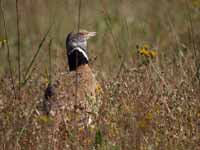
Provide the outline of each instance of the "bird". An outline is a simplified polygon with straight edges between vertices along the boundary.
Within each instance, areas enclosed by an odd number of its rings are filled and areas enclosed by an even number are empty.
[[[56,78],[53,83],[49,83],[47,87],[44,92],[43,109],[46,115],[50,117],[53,121],[53,129],[49,129],[53,132],[52,136],[59,132],[59,128],[64,124],[65,128],[76,125],[77,128],[86,127],[90,125],[97,114],[101,102],[96,99],[95,93],[95,89],[98,83],[97,82],[94,74],[89,64],[88,50],[87,43],[90,38],[95,36],[97,32],[90,32],[86,30],[81,30],[78,32],[71,32],[67,35],[66,42],[66,48],[67,62],[69,67],[69,71],[59,73],[55,78]]]

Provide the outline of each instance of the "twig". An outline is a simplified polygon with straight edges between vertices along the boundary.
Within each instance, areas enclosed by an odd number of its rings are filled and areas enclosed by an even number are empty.
[[[23,84],[22,82],[21,87],[25,85],[27,81],[31,78],[32,73],[36,70],[36,67],[34,67],[30,72],[26,79],[24,79]]]
[[[52,23],[49,27],[49,28],[41,41],[36,52],[31,61],[25,74],[24,79],[24,80],[21,86],[24,86],[26,84],[27,80],[28,79],[30,75],[28,75],[37,57],[41,49],[41,48],[43,45],[52,27],[54,23]]]
[[[188,0],[185,0],[185,3],[188,11],[187,16],[188,14],[189,28],[188,26],[189,38],[191,44],[192,42],[192,46],[194,53],[195,57],[197,57],[198,54],[197,53],[196,44],[194,36],[193,23],[192,17],[190,11],[190,4]]]
[[[3,20],[4,29],[5,33],[5,37],[7,42],[6,41],[7,51],[7,59],[9,67],[9,70],[11,78],[11,82],[14,93],[14,97],[16,100],[17,95],[16,97],[16,92],[14,80],[12,69],[12,62],[10,56],[10,48],[9,43],[7,30],[5,18],[4,14],[4,10],[2,6],[2,0],[0,0],[0,7],[1,13]]]
[[[17,43],[18,55],[17,59],[18,63],[18,82],[19,82],[18,84],[19,100],[21,96],[20,95],[21,81],[21,63],[20,65],[21,61],[21,56],[20,41],[20,30],[19,23],[20,19],[19,12],[19,5],[18,0],[16,0],[16,13],[17,17],[16,15],[17,21],[17,32],[18,42]]]
[[[52,68],[51,55],[51,50],[52,42],[52,38],[49,43],[49,74],[48,78],[50,85],[52,82]]]

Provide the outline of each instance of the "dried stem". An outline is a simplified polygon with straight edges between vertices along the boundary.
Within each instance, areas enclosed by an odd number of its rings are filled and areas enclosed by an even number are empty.
[[[18,58],[17,56],[18,68],[18,83],[19,81],[18,86],[19,98],[20,100],[20,96],[21,82],[21,56],[20,41],[20,29],[19,24],[20,20],[19,11],[19,2],[20,1],[16,0],[16,13],[17,17],[16,15],[17,21],[17,37],[18,39],[17,44]]]
[[[5,19],[4,10],[2,6],[2,0],[0,0],[0,9],[3,20],[4,29],[5,33],[6,40],[7,42],[6,41],[7,51],[7,60],[9,67],[9,72],[11,77],[11,81],[13,92],[14,90],[14,96],[16,100],[17,95],[16,97],[16,92],[14,80],[12,69],[12,63],[10,55],[10,48],[9,43],[7,30],[6,23]]]
[[[192,45],[192,48],[195,56],[197,59],[198,52],[197,54],[196,44],[194,36],[193,23],[192,16],[190,10],[191,10],[189,1],[187,0],[185,0],[185,2],[187,9],[188,12],[187,13],[188,21],[189,25],[188,29],[189,35],[189,40]]]
[[[23,83],[22,84],[23,87],[26,83],[28,78],[30,78],[31,74],[29,74],[30,71],[39,53],[41,49],[41,48],[43,45],[51,29],[53,25],[53,22],[49,27],[49,28],[41,41],[36,52],[31,61],[25,74]]]
[[[117,40],[114,35],[113,30],[112,32],[111,18],[106,7],[106,5],[104,1],[102,0],[100,0],[100,1],[102,5],[103,11],[105,16],[105,20],[110,32],[111,36],[113,40],[116,51],[119,58],[121,58],[122,57],[120,53],[120,46],[116,43],[120,43],[118,42],[117,41]]]
[[[52,63],[51,58],[52,60],[51,50],[52,42],[52,38],[49,43],[49,77],[48,75],[49,84],[53,83],[52,82]]]

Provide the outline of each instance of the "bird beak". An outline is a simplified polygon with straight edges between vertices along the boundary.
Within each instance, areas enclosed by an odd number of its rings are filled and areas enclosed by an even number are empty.
[[[86,35],[87,40],[88,39],[96,35],[96,32],[88,32]]]
[[[81,31],[77,34],[79,34],[88,40],[90,38],[96,35],[96,32],[90,32],[86,30],[79,30]]]

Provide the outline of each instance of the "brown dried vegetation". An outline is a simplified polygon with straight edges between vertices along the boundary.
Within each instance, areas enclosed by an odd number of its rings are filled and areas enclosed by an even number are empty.
[[[35,49],[46,31],[54,13],[59,23],[54,26],[43,45],[42,50],[34,62],[30,77],[21,89],[19,98],[18,90],[15,98],[14,92],[6,56],[7,50],[5,46],[1,44],[0,50],[1,64],[0,70],[1,74],[0,87],[0,149],[7,150],[17,149],[34,150],[53,149],[57,147],[62,150],[74,149],[121,150],[175,150],[200,150],[200,90],[199,71],[200,61],[199,57],[200,41],[199,0],[159,1],[153,0],[119,1],[115,0],[82,2],[82,6],[81,25],[85,28],[89,27],[97,31],[97,37],[89,45],[89,52],[92,59],[90,66],[95,70],[99,85],[97,89],[99,93],[96,98],[101,100],[102,104],[93,124],[86,127],[80,127],[65,121],[60,128],[61,132],[55,136],[49,133],[55,120],[41,113],[42,101],[50,72],[48,66],[48,40],[53,38],[52,51],[52,68],[51,77],[54,82],[59,73],[66,71],[64,41],[66,34],[74,28],[76,21],[74,16],[76,3],[72,0],[66,1],[60,1],[55,5],[55,1],[27,1],[19,5],[21,17],[20,21],[21,33],[21,70],[22,78],[32,57],[35,53]],[[17,62],[15,49],[17,46],[16,42],[15,27],[13,10],[14,2],[1,0],[5,11],[9,38],[5,42],[9,41],[11,55],[14,85],[18,86]],[[157,50],[156,57],[147,57],[138,52],[135,45],[147,43]],[[67,114],[66,119],[79,117],[75,112]],[[5,35],[2,22],[0,22],[0,36]],[[65,79],[66,87],[70,85],[71,80]],[[61,16],[68,16],[66,20]],[[97,60],[92,58],[97,56]],[[64,88],[62,83],[60,88]]]

